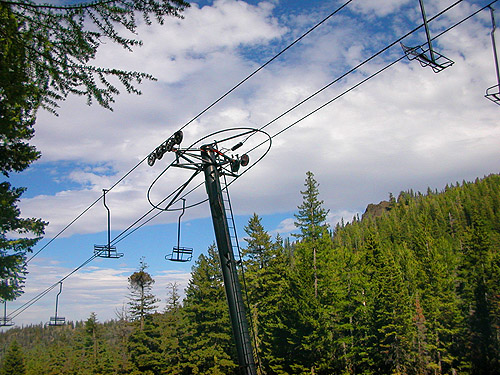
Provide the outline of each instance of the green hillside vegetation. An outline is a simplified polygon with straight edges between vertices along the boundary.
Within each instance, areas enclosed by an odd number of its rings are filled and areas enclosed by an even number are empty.
[[[498,374],[500,364],[500,174],[446,187],[441,192],[428,190],[425,194],[408,191],[377,205],[370,205],[364,215],[330,229],[326,223],[328,212],[320,198],[319,185],[309,171],[296,216],[297,234],[293,240],[270,237],[256,213],[245,227],[247,247],[243,249],[245,277],[249,306],[249,322],[255,338],[253,345],[257,353],[260,374]],[[61,327],[44,327],[40,325],[12,329],[0,334],[0,349],[3,357],[0,374],[10,373],[7,367],[13,364],[30,374],[237,374],[237,364],[216,249],[213,245],[194,264],[185,299],[181,302],[176,284],[169,286],[166,311],[153,313],[130,317],[124,312],[116,320],[100,323],[94,313],[84,322],[70,323]]]

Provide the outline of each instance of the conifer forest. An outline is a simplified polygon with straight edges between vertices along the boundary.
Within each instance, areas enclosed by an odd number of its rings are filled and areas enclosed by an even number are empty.
[[[452,184],[439,191],[428,190],[424,193],[409,191],[389,196],[387,201],[369,206],[364,214],[342,222],[332,228],[326,224],[328,212],[321,197],[328,196],[308,171],[295,214],[296,236],[289,238],[273,237],[268,233],[257,213],[251,217],[240,236],[246,238],[242,246],[245,297],[258,374],[500,374],[500,175],[491,175],[475,181]],[[151,295],[151,286],[154,282],[144,261],[129,279],[129,305],[114,320],[103,322],[92,312],[86,321],[73,322],[57,327],[38,325],[12,328],[0,334],[1,374],[55,375],[60,374],[238,374],[237,362],[217,252],[214,244],[193,263],[191,278],[182,301],[178,284],[170,284],[166,297]],[[168,300],[163,312],[157,309],[157,297]]]

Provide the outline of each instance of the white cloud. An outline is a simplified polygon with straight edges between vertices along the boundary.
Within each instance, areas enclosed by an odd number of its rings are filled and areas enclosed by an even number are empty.
[[[279,223],[278,227],[274,230],[269,233],[274,234],[281,234],[279,235],[285,234],[287,235],[293,232],[297,229],[294,223],[296,219],[292,218],[286,218]]]
[[[379,17],[387,16],[389,14],[397,12],[399,9],[410,2],[410,0],[366,0],[359,2],[353,2],[352,8],[360,12],[364,15],[374,17],[374,16]]]

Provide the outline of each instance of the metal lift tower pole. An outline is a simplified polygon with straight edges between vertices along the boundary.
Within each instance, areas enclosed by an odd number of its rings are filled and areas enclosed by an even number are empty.
[[[205,184],[208,195],[211,213],[220,260],[226,296],[228,301],[230,317],[233,333],[235,339],[241,375],[256,375],[256,368],[254,360],[247,321],[236,266],[227,220],[223,199],[220,181],[220,174],[217,167],[216,154],[210,147],[204,146],[201,151],[202,162],[205,179]]]

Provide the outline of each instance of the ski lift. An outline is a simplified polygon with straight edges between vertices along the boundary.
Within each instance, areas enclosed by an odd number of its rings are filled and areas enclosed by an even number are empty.
[[[58,303],[59,295],[61,294],[62,290],[62,282],[58,282],[60,286],[58,294],[56,296],[55,311],[55,315],[50,317],[50,319],[48,323],[49,326],[61,326],[65,324],[65,318],[57,315],[58,313]]]
[[[103,202],[105,207],[107,211],[107,220],[108,226],[107,231],[108,241],[107,245],[94,245],[94,254],[96,257],[107,258],[112,258],[116,259],[120,258],[125,254],[121,253],[117,253],[116,246],[111,246],[110,241],[111,243],[110,234],[110,211],[106,203],[106,193],[110,190],[103,189]]]
[[[496,72],[497,80],[497,84],[487,89],[486,92],[485,97],[490,100],[499,105],[500,105],[500,71],[498,58],[496,46],[495,38],[494,34],[496,30],[496,25],[494,15],[494,9],[489,5],[492,21],[492,29],[491,36],[493,48],[494,57]]]
[[[443,70],[454,64],[454,62],[443,55],[433,50],[430,33],[428,26],[427,19],[424,7],[423,0],[419,0],[422,16],[426,33],[429,56],[426,55],[426,51],[421,46],[413,47],[408,47],[401,43],[400,43],[406,56],[410,61],[415,59],[419,62],[422,67],[430,66],[435,73],[438,73]]]
[[[180,245],[181,221],[181,219],[185,212],[185,199],[182,198],[183,205],[181,214],[178,220],[178,227],[177,246],[174,246],[172,253],[166,255],[164,259],[177,262],[186,262],[191,261],[192,257],[193,250],[192,248],[182,247]]]
[[[7,301],[5,300],[3,300],[4,306],[4,313],[3,317],[0,317],[0,326],[13,326],[14,324],[14,322],[12,320],[12,318],[7,317]]]

